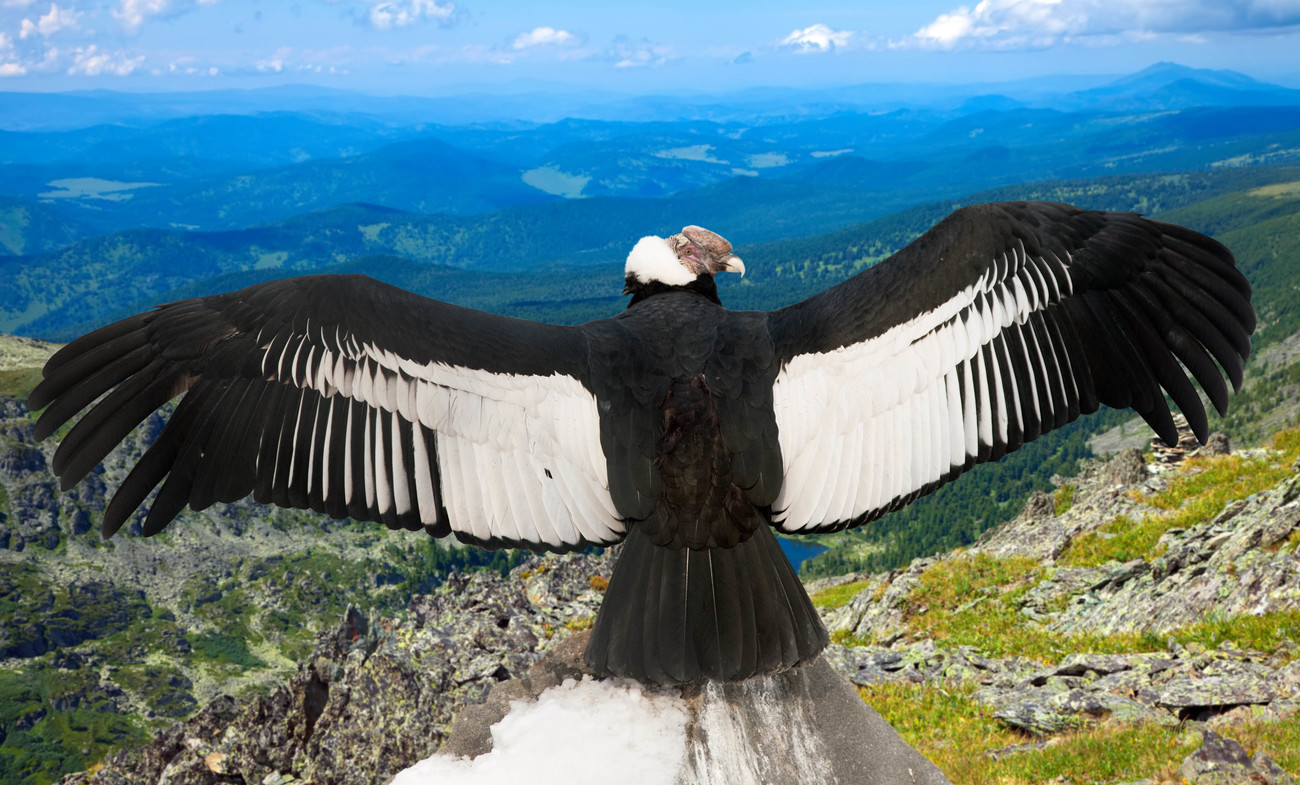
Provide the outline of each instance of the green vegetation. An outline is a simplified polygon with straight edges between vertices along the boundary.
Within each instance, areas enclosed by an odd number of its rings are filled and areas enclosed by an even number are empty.
[[[972,556],[964,555],[943,562],[926,571],[909,598],[907,626],[913,636],[932,638],[946,646],[974,646],[991,656],[1022,656],[1050,661],[1062,651],[1128,651],[1145,644],[1139,636],[1061,635],[1027,623],[1019,612],[1023,595],[1049,575],[1049,571],[1039,567],[1035,561],[1023,557],[995,558],[982,553]]]
[[[1229,644],[1243,648],[1270,651],[1283,639],[1300,640],[1300,612],[1290,611],[1252,615],[1210,616],[1184,629],[1160,637],[1145,633],[1102,635],[1088,634],[1064,635],[1027,621],[1020,613],[1026,593],[1055,574],[1056,569],[1022,557],[997,558],[981,552],[974,555],[959,553],[926,569],[906,599],[904,618],[906,634],[913,639],[930,638],[946,646],[972,645],[992,656],[1024,656],[1053,662],[1062,650],[1116,653],[1162,650],[1170,640],[1213,646]],[[1057,562],[1063,566],[1086,567],[1134,559],[1155,560],[1162,552],[1159,537],[1171,528],[1185,528],[1214,518],[1227,503],[1276,486],[1291,475],[1294,463],[1300,456],[1300,428],[1278,433],[1273,442],[1274,451],[1260,458],[1249,459],[1234,455],[1189,459],[1165,491],[1139,498],[1145,504],[1165,512],[1152,512],[1136,522],[1124,515],[1107,522],[1098,531],[1076,537]],[[824,607],[839,607],[870,582],[861,582],[819,593],[817,600]],[[1296,547],[1300,540],[1284,543],[1277,547]],[[840,643],[854,642],[840,635]]]
[[[830,610],[847,605],[850,600],[869,585],[871,581],[865,580],[843,584],[826,589],[811,595],[811,600],[816,607],[823,610]]]
[[[194,654],[199,660],[222,664],[236,665],[243,669],[265,668],[265,663],[250,652],[246,639],[223,634],[191,634],[186,636]]]
[[[1044,747],[993,757],[991,752],[1030,740],[987,714],[971,697],[978,684],[965,682],[940,686],[893,683],[860,688],[863,698],[958,785],[1019,785],[1068,778],[1071,782],[1104,783],[1145,779],[1173,783],[1181,760],[1201,745],[1200,732],[1148,723],[1136,724],[1112,720],[1090,723],[1053,739]],[[1121,653],[1163,651],[1174,641],[1183,646],[1275,652],[1294,659],[1296,649],[1278,646],[1281,641],[1300,641],[1300,611],[1231,615],[1210,613],[1196,623],[1168,634],[1065,635],[1029,622],[1019,613],[1025,594],[1057,571],[1031,559],[960,553],[925,570],[907,598],[904,613],[907,638],[932,640],[946,649],[969,644],[992,656],[1027,656],[1050,664],[1059,661],[1062,652]],[[1140,498],[1143,503],[1162,511],[1142,518],[1161,522],[1148,532],[1127,518],[1117,518],[1102,529],[1106,536],[1078,538],[1089,545],[1067,551],[1069,562],[1084,567],[1111,559],[1140,558],[1150,560],[1159,555],[1158,537],[1169,527],[1197,525],[1218,515],[1227,499],[1241,499],[1284,481],[1300,452],[1300,428],[1278,434],[1272,445],[1275,451],[1258,460],[1229,456],[1190,460],[1165,491]],[[1252,754],[1263,751],[1288,771],[1300,767],[1300,715],[1277,721],[1236,724],[1231,734]],[[1278,548],[1300,547],[1300,537],[1293,537]],[[848,601],[828,594],[822,601],[837,603]],[[834,636],[840,643],[856,643],[841,634]],[[854,585],[860,592],[868,582]]]
[[[1067,483],[1057,488],[1053,495],[1054,506],[1053,513],[1058,516],[1066,512],[1072,507],[1076,490],[1076,486],[1072,483]]]
[[[988,752],[1024,743],[1028,740],[985,713],[969,697],[975,685],[952,685],[943,688],[906,684],[885,684],[858,688],[864,699],[901,733],[905,740],[941,768],[956,785],[1026,785],[1066,778],[1073,782],[1099,783],[1153,778],[1168,782],[1180,760],[1200,746],[1200,733],[1146,724],[1104,723],[1055,738],[1050,746],[1030,752],[992,758]],[[1287,728],[1268,728],[1269,738],[1259,737],[1264,752],[1282,757],[1286,751],[1285,742],[1300,729],[1300,720],[1286,722]]]
[[[1051,744],[1040,749],[993,758],[988,753],[1030,740],[988,715],[969,697],[976,686],[970,683],[941,687],[896,682],[858,688],[864,700],[880,713],[907,741],[943,770],[956,785],[1025,785],[1062,780],[1084,783],[1106,783],[1153,779],[1157,782],[1177,783],[1177,768],[1182,759],[1201,746],[1200,732],[1181,727],[1108,721],[1054,738]],[[1300,715],[1276,722],[1250,722],[1233,728],[1233,735],[1250,753],[1264,752],[1287,771],[1295,771],[1300,765]]]
[[[1111,561],[1125,562],[1138,558],[1153,559],[1163,552],[1156,544],[1168,530],[1183,529],[1216,517],[1228,503],[1270,488],[1293,473],[1295,461],[1300,458],[1300,428],[1279,433],[1273,440],[1274,452],[1256,458],[1247,458],[1236,455],[1189,459],[1178,467],[1179,476],[1163,492],[1141,497],[1141,502],[1163,512],[1148,513],[1135,522],[1127,516],[1120,516],[1095,531],[1074,539],[1061,557],[1061,563],[1071,566],[1096,566]]]
[[[139,724],[120,710],[100,687],[96,673],[37,666],[18,671],[0,670],[0,726],[6,730],[0,748],[0,782],[42,785],[56,781],[62,772],[81,770],[98,760],[106,749],[138,745],[150,738]],[[53,702],[74,696],[78,707],[69,711],[55,711]]]
[[[1275,648],[1279,641],[1288,640],[1300,642],[1300,610],[1259,614],[1209,614],[1199,622],[1167,637],[1185,646],[1196,643],[1207,647],[1221,647],[1225,644],[1258,651],[1268,651]],[[1290,652],[1285,655],[1288,660],[1300,656],[1300,652]]]
[[[40,367],[0,370],[0,394],[25,401],[28,394],[40,380]]]
[[[504,575],[523,562],[531,555],[528,551],[509,549],[491,551],[475,547],[454,547],[430,538],[412,555],[400,555],[394,546],[389,546],[388,552],[393,563],[399,564],[403,579],[395,585],[398,593],[406,597],[430,592],[442,584],[453,571],[470,572],[480,570],[489,570]]]

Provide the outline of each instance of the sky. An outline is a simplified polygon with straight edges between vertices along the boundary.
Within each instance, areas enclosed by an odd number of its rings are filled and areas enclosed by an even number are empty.
[[[604,0],[540,3],[535,0],[293,0],[0,0],[0,90],[55,91],[81,89],[196,90],[306,83],[392,94],[444,95],[472,86],[523,91],[540,82],[629,93],[670,89],[706,92],[765,86],[821,87],[878,82],[1001,82],[1052,74],[1126,74],[1163,60],[1201,68],[1234,69],[1262,80],[1300,88],[1300,0],[982,0],[976,4],[949,0],[657,0],[653,3],[617,4]]]

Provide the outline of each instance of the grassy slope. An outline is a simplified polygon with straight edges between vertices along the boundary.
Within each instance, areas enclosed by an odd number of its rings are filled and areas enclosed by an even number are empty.
[[[1030,741],[992,717],[970,697],[975,685],[968,683],[945,686],[886,684],[860,688],[862,694],[908,741],[943,769],[957,785],[1018,785],[1068,776],[1072,782],[1116,782],[1147,778],[1174,783],[1181,759],[1200,746],[1200,733],[1151,723],[1134,724],[1106,721],[1051,739],[1051,743],[1013,755],[990,757],[988,752]],[[1024,619],[1018,602],[1033,586],[1054,576],[1056,567],[1027,558],[960,554],[927,568],[906,601],[915,610],[901,630],[907,640],[929,639],[943,649],[972,645],[988,656],[1025,656],[1051,665],[1067,653],[1164,652],[1172,639],[1184,646],[1222,647],[1226,644],[1266,653],[1300,651],[1300,611],[1208,619],[1165,636],[1145,634],[1069,635],[1052,632]],[[1153,511],[1137,522],[1120,517],[1075,540],[1056,563],[1066,566],[1096,566],[1112,560],[1155,559],[1164,551],[1157,541],[1166,530],[1188,527],[1220,512],[1227,502],[1272,488],[1290,475],[1300,454],[1300,429],[1277,434],[1269,453],[1249,459],[1234,455],[1188,461],[1166,490],[1142,499]],[[1283,721],[1235,726],[1230,734],[1252,750],[1263,751],[1289,772],[1300,770],[1300,714]],[[823,608],[840,607],[870,583],[866,581],[830,588],[813,596],[814,603]],[[1293,537],[1281,549],[1300,550],[1300,538]],[[968,601],[979,594],[988,598],[976,608]],[[833,636],[845,644],[856,643],[842,635]],[[1070,500],[1058,495],[1058,505]]]

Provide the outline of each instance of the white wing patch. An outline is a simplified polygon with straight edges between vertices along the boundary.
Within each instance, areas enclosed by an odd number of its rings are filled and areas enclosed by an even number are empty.
[[[309,337],[273,356],[268,345],[263,371],[278,367],[280,379],[288,376],[332,401],[338,396],[368,404],[362,447],[364,487],[355,487],[351,480],[352,440],[351,411],[342,454],[322,458],[322,469],[331,461],[344,461],[344,488],[321,485],[323,492],[340,494],[347,503],[358,493],[380,513],[417,511],[422,523],[440,523],[433,474],[436,470],[451,530],[483,540],[500,539],[558,547],[619,540],[626,533],[608,490],[607,469],[599,438],[596,398],[575,379],[558,373],[548,377],[492,373],[437,363],[416,363],[372,344],[359,344],[346,335],[327,349]],[[437,460],[424,445],[432,431]],[[329,445],[328,431],[312,439]],[[414,447],[411,456],[402,449],[403,442]],[[306,356],[306,373],[297,372]],[[397,415],[382,418],[377,409]]]
[[[963,467],[984,447],[1007,441],[1010,428],[1021,426],[1024,415],[1050,420],[1034,383],[1018,382],[1014,367],[1028,367],[1045,388],[1053,377],[1044,358],[1058,356],[1046,332],[1026,325],[1032,313],[1059,299],[1059,286],[1069,289],[1068,274],[1063,265],[1056,271],[1065,279],[1058,283],[1051,273],[1045,275],[1018,250],[1001,258],[982,279],[930,312],[923,313],[871,340],[830,351],[794,356],[779,373],[774,388],[774,406],[784,464],[783,487],[774,505],[774,521],[784,532],[806,531],[878,511]],[[1068,368],[1060,368],[1067,395],[1077,397]],[[1019,332],[1019,343],[998,338],[1007,329]]]

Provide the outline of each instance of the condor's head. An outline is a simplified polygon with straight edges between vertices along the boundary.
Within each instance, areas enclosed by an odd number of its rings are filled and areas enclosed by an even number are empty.
[[[695,288],[713,299],[717,299],[713,278],[716,273],[724,271],[744,274],[745,267],[741,259],[733,253],[731,244],[719,235],[701,227],[692,225],[684,228],[680,233],[667,238],[652,236],[642,238],[634,247],[628,257],[625,267],[625,294],[633,294],[633,305],[642,298],[658,291],[682,287]]]

